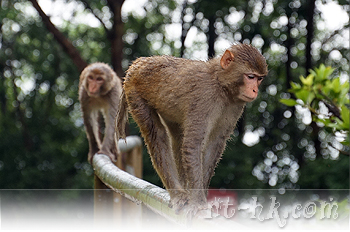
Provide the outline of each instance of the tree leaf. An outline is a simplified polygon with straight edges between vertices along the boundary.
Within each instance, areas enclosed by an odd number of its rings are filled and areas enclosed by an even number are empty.
[[[339,93],[341,91],[340,78],[337,78],[333,79],[331,83],[333,91],[336,93]]]
[[[289,106],[294,106],[298,104],[296,101],[297,100],[291,99],[280,99],[279,101],[283,104]]]
[[[305,79],[303,76],[300,76],[300,79],[303,84],[307,86],[311,86],[313,84],[314,76],[313,74],[309,74]]]
[[[295,96],[299,99],[300,99],[306,104],[308,101],[308,97],[310,92],[308,90],[304,89],[301,90],[295,93]]]
[[[323,76],[324,74],[324,78],[327,78],[333,73],[334,69],[329,66],[325,68],[324,71]]]
[[[350,118],[349,120],[350,115],[349,108],[347,108],[344,104],[341,108],[341,115],[343,122],[344,127],[348,129],[349,130],[350,125],[349,127],[350,122],[349,124]]]
[[[295,92],[301,89],[301,85],[299,83],[291,82],[290,83],[290,84],[292,88],[288,90],[290,91],[288,92]]]
[[[307,99],[307,104],[309,104],[314,100],[316,95],[315,94],[314,92],[309,92]]]

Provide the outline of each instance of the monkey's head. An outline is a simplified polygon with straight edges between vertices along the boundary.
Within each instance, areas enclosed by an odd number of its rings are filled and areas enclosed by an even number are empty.
[[[257,97],[258,93],[258,88],[264,78],[268,72],[266,61],[265,59],[257,49],[250,45],[244,44],[235,44],[225,51],[221,58],[220,62],[221,68],[225,71],[218,78],[221,84],[231,93],[235,96],[240,100],[244,102],[251,102]]]
[[[108,93],[114,85],[115,83],[115,75],[113,71],[107,64],[101,63],[93,63],[86,67],[82,72],[80,78],[80,80],[85,89],[87,93],[90,97],[99,97],[104,95]]]

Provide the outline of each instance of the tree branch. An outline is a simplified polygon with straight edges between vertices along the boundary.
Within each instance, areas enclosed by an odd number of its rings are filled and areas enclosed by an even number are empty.
[[[350,152],[349,151],[345,151],[337,148],[331,143],[329,142],[327,143],[328,145],[329,146],[338,151],[340,152],[338,153],[345,155],[350,156]]]
[[[84,0],[80,0],[85,6],[86,8],[90,10],[93,15],[98,19],[104,28],[107,34],[111,33],[110,32],[110,31],[106,26],[102,19],[95,13],[89,4],[88,1]]]
[[[122,22],[121,11],[122,6],[124,2],[124,0],[107,0],[108,5],[113,13],[113,26],[109,35],[109,38],[111,42],[111,47],[112,53],[111,62],[114,69],[119,77],[125,76],[122,68],[123,48],[123,41],[122,37],[124,33],[124,23]]]
[[[332,39],[333,39],[334,36],[337,35],[343,30],[348,27],[349,27],[349,23],[346,24],[341,28],[332,32],[327,38],[325,38],[324,42],[323,40],[321,44],[323,45],[330,41]]]
[[[59,31],[51,21],[50,19],[43,11],[36,0],[29,0],[32,2],[33,6],[38,12],[47,28],[53,35],[56,40],[62,47],[66,53],[70,56],[74,63],[77,67],[79,71],[81,71],[87,66],[87,62],[81,58],[79,51],[73,46],[73,45],[64,35],[64,34]]]
[[[326,106],[333,115],[337,117],[341,120],[344,120],[341,118],[341,114],[340,111],[338,107],[332,100],[333,99],[331,99],[321,91],[319,91],[319,95],[320,94],[328,101],[326,101],[322,99],[320,99]]]

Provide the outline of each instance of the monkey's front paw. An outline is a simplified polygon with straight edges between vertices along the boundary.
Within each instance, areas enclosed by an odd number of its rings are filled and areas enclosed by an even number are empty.
[[[89,151],[88,156],[88,161],[91,165],[92,163],[93,157],[95,153],[90,153]]]
[[[195,217],[198,218],[206,218],[208,214],[208,206],[205,204],[189,203],[187,207],[185,207],[186,215],[187,213],[187,218],[191,220],[191,219]]]
[[[117,160],[117,156],[111,152],[102,150],[101,150],[96,153],[100,154],[104,154],[108,156],[111,160],[112,162],[116,162]]]
[[[174,208],[176,214],[180,214],[178,213],[187,205],[189,201],[188,194],[184,194],[186,193],[182,194],[177,194],[177,196],[172,199],[171,202],[170,207]]]

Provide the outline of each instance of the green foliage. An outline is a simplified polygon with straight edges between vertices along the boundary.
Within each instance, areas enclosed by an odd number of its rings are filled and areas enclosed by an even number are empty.
[[[14,1],[14,5],[4,0],[1,6],[2,23],[1,27],[0,74],[0,133],[1,137],[0,144],[0,189],[28,189],[93,188],[93,171],[87,160],[86,155],[88,151],[85,135],[83,131],[80,109],[77,97],[79,73],[69,57],[64,53],[51,34],[47,31],[39,17],[25,14],[25,9],[32,6],[22,1]],[[98,29],[93,33],[98,35]],[[91,51],[87,56],[93,56]]]
[[[211,187],[239,189],[256,188],[349,188],[349,157],[337,155],[329,144],[335,143],[334,132],[346,133],[348,114],[348,98],[343,98],[346,87],[342,81],[329,78],[329,71],[315,72],[296,83],[291,83],[292,87],[304,89],[297,93],[299,101],[292,99],[287,91],[288,82],[305,73],[308,14],[308,3],[295,1],[214,1],[208,0],[188,1],[186,6],[176,1],[150,0],[138,8],[140,12],[132,11],[122,15],[124,26],[123,69],[127,69],[129,64],[139,56],[166,55],[179,56],[184,48],[184,57],[192,59],[206,59],[208,44],[209,25],[214,25],[215,50],[218,54],[235,42],[251,43],[262,51],[269,65],[269,74],[261,86],[258,99],[248,104],[235,132],[228,144],[222,159],[211,182]],[[93,188],[93,171],[86,160],[88,145],[82,121],[77,95],[79,73],[70,59],[48,31],[40,17],[33,9],[28,0],[2,0],[0,4],[0,47],[0,177],[0,188]],[[98,61],[111,63],[111,48],[108,34],[102,25],[94,27],[85,22],[78,23],[74,19],[80,15],[99,16],[109,30],[114,20],[106,0],[81,1],[77,0],[60,0],[80,5],[72,10],[71,20],[63,17],[59,28],[79,51],[81,55],[88,63]],[[314,45],[312,59],[316,66],[322,63],[332,66],[342,75],[348,75],[349,69],[348,61],[349,49],[340,42],[344,31],[348,30],[348,25],[336,32],[315,29]],[[290,107],[295,105],[313,108],[319,114],[332,103],[338,107],[340,118],[329,109],[324,117],[314,114],[313,118],[326,127],[319,128],[304,122],[301,114]],[[144,179],[161,186],[159,178],[153,168],[149,156],[144,148]],[[323,20],[320,11],[316,10],[313,17],[317,23]],[[316,79],[322,77],[325,82],[321,82],[321,92],[315,87]],[[134,122],[130,127],[130,134],[140,134]],[[248,145],[249,133],[256,135],[256,139]],[[188,33],[183,45],[180,34],[184,31]],[[339,57],[333,59],[330,51],[339,51]],[[290,79],[285,78],[288,66]],[[88,2],[92,9],[87,9],[84,3]],[[285,106],[279,102],[280,97],[284,99]],[[338,2],[347,5],[346,1]]]
[[[305,108],[309,109],[312,114],[313,120],[334,133],[334,134],[339,133],[345,138],[341,143],[346,146],[350,146],[349,135],[349,97],[348,93],[349,89],[349,82],[347,81],[341,83],[340,77],[330,77],[334,70],[330,67],[326,67],[325,65],[321,64],[319,68],[315,68],[315,70],[310,70],[310,74],[306,77],[300,76],[301,84],[292,82],[289,91],[294,94],[297,99],[281,99],[280,102],[288,106],[294,106],[298,105]]]

